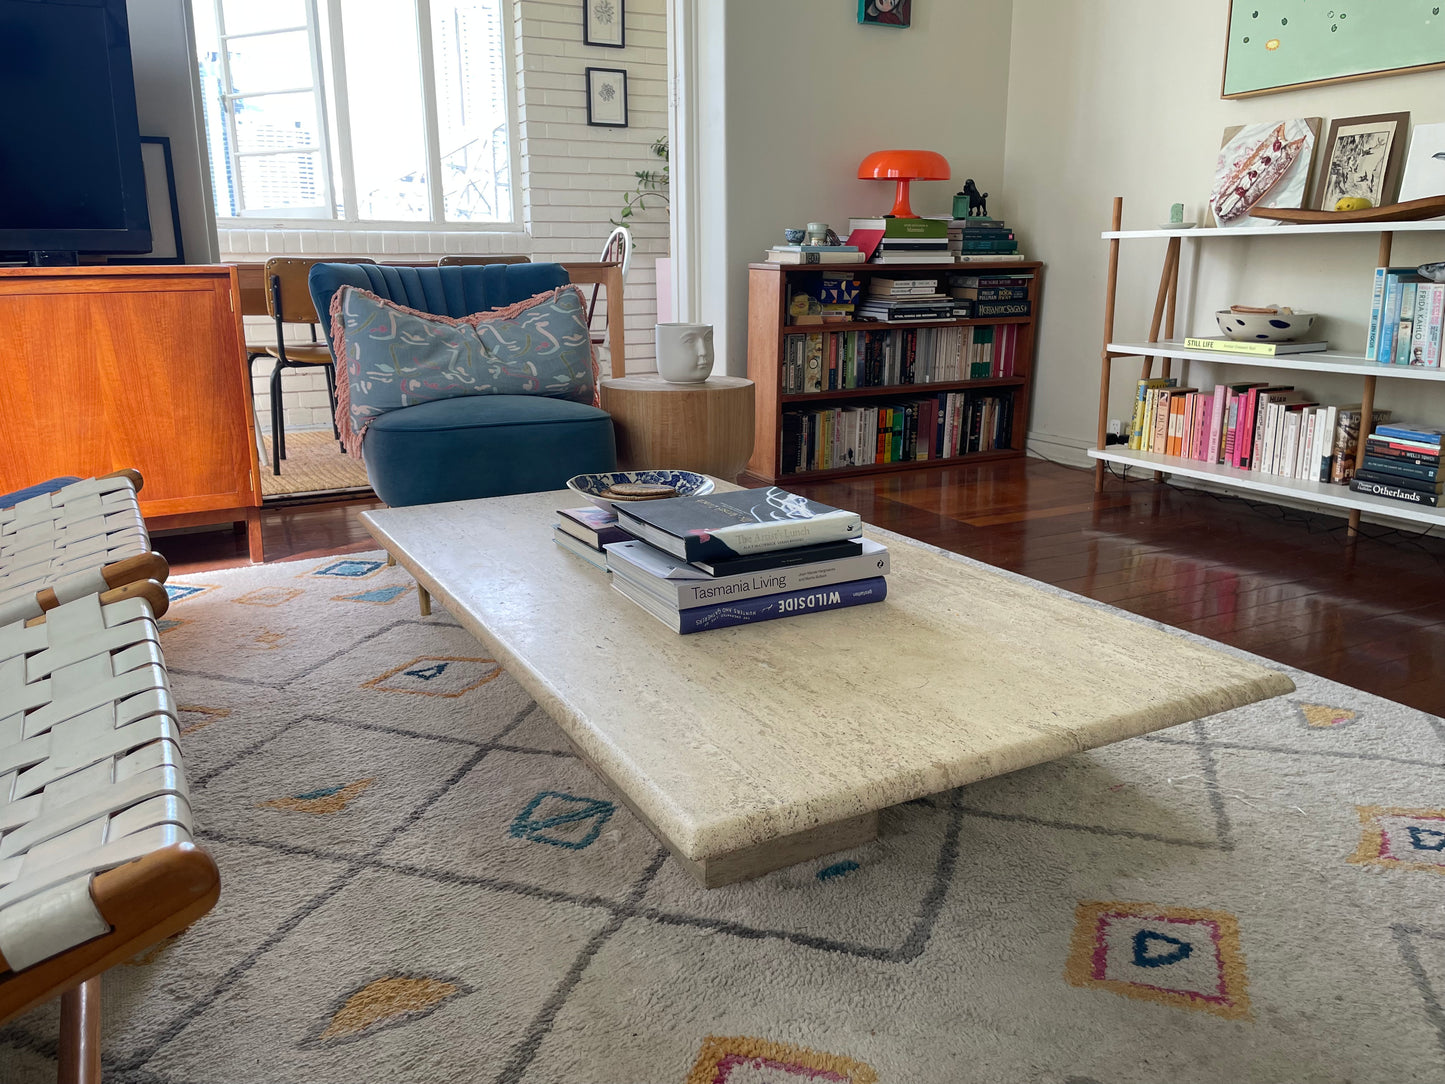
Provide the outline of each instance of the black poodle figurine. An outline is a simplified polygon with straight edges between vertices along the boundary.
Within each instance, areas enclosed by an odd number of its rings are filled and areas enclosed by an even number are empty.
[[[969,178],[964,182],[963,193],[968,199],[970,217],[988,217],[986,203],[988,193],[980,193],[973,179]]]

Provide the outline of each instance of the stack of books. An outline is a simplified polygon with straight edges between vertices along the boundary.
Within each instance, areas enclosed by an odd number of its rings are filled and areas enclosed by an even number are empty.
[[[998,260],[1022,260],[1014,233],[1003,220],[983,217],[970,217],[950,220],[947,227],[947,238],[950,252],[961,262],[986,262]]]
[[[604,546],[610,543],[628,540],[630,536],[618,526],[615,514],[594,506],[558,510],[559,522],[553,527],[553,539],[558,546],[600,568],[607,568]]]
[[[789,324],[800,325],[850,321],[853,317],[861,283],[852,271],[840,269],[818,271],[815,276],[798,276],[798,281],[787,282]]]
[[[872,277],[867,285],[868,295],[856,306],[856,315],[862,319],[889,321],[920,320],[948,320],[954,318],[954,304],[947,295],[938,292],[938,279],[880,277]]]
[[[1397,268],[1378,267],[1375,271],[1366,353],[1368,359],[1384,364],[1440,368],[1442,352],[1442,322],[1445,318],[1445,283],[1437,283],[1422,277],[1413,267]]]
[[[882,218],[850,218],[850,231],[883,231],[872,257],[872,262],[884,264],[932,263],[951,264],[956,261],[949,249],[947,218],[900,218],[886,216]]]
[[[617,505],[618,525],[635,540],[607,544],[606,558],[613,588],[677,632],[685,634],[883,601],[890,558],[885,546],[863,537],[860,517],[855,513],[820,504],[775,487]]]
[[[765,262],[795,264],[858,263],[864,262],[866,258],[857,246],[847,245],[798,245],[778,245],[766,251]]]
[[[1441,480],[1442,452],[1442,430],[1434,428],[1387,424],[1378,426],[1366,439],[1366,453],[1363,463],[1348,484],[1352,490],[1400,501],[1438,508],[1444,484]]]
[[[1032,272],[1011,272],[998,271],[978,274],[953,274],[948,276],[947,292],[958,303],[969,306],[964,315],[975,318],[1020,317],[1032,315],[1030,291],[1034,276]]]

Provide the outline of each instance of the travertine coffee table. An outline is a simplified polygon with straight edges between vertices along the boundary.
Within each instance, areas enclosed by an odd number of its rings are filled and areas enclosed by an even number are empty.
[[[865,531],[891,546],[892,565],[886,602],[686,636],[677,635],[609,587],[608,575],[562,550],[550,541],[556,510],[577,504],[576,494],[560,491],[362,513],[370,533],[478,639],[555,720],[573,746],[702,884],[712,888],[874,839],[879,809],[1289,692],[1294,684],[1284,675],[885,531]]]

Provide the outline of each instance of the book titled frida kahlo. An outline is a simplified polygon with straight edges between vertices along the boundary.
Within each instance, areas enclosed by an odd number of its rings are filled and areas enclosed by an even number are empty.
[[[615,505],[620,525],[630,534],[688,562],[709,561],[862,537],[860,515],[816,502],[775,487]]]

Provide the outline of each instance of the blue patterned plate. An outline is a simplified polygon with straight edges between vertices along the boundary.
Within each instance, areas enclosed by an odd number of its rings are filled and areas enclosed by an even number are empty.
[[[713,492],[715,485],[714,480],[700,473],[681,470],[658,469],[654,470],[626,471],[576,475],[566,482],[567,488],[577,493],[593,504],[608,511],[613,511],[613,500],[600,495],[612,485],[620,483],[633,483],[667,485],[676,488],[678,496],[698,496]]]

